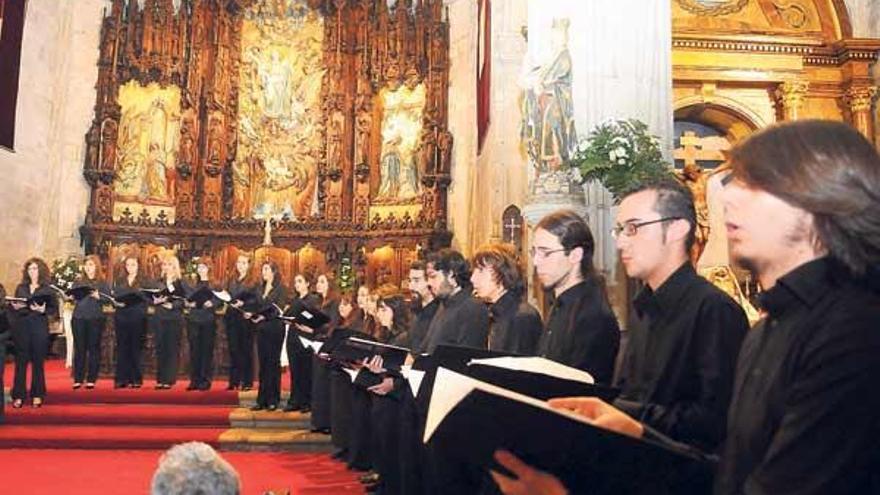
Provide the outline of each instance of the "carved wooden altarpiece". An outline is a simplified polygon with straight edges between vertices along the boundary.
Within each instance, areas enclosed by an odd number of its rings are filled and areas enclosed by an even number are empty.
[[[390,8],[385,0],[115,0],[103,19],[95,117],[88,133],[84,175],[91,188],[90,206],[81,232],[87,252],[103,254],[112,273],[126,253],[139,257],[145,267],[165,249],[174,250],[184,262],[192,256],[210,254],[225,273],[241,251],[276,260],[287,276],[304,269],[337,270],[345,263],[365,283],[399,282],[420,249],[449,245],[451,237],[446,222],[452,136],[447,129],[448,59],[449,35],[442,0],[399,0]]]

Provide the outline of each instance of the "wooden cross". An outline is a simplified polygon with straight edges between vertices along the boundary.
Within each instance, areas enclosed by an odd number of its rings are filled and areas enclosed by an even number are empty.
[[[698,161],[724,161],[725,157],[721,151],[712,149],[707,150],[703,149],[703,138],[697,136],[695,132],[686,130],[680,138],[680,147],[674,150],[673,157],[678,160],[683,160],[685,166],[694,166],[698,164]]]

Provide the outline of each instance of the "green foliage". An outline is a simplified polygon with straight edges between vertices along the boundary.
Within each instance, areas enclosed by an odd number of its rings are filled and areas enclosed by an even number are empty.
[[[52,263],[51,268],[53,284],[62,289],[66,290],[72,288],[74,282],[81,272],[82,261],[79,256],[71,255],[65,258],[63,257],[56,258]]]
[[[649,134],[647,124],[635,119],[608,122],[598,125],[581,144],[571,161],[571,166],[579,170],[583,182],[597,180],[610,191],[616,201],[620,199],[621,194],[640,182],[665,177],[670,177],[672,173],[667,163],[663,159],[658,140],[655,136]]]

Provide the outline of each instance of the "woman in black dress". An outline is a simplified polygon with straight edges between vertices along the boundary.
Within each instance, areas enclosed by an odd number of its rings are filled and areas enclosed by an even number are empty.
[[[189,345],[190,361],[190,382],[186,391],[198,390],[206,391],[211,389],[213,371],[213,357],[216,334],[216,326],[215,310],[220,301],[214,295],[203,302],[187,300],[185,305],[189,310],[187,316],[187,333]],[[216,290],[220,289],[211,281],[212,260],[208,257],[200,257],[196,263],[197,280],[193,286],[187,288],[188,298],[203,290]]]
[[[30,393],[33,407],[38,408],[42,406],[46,391],[44,363],[48,348],[48,324],[50,315],[58,317],[57,295],[50,287],[50,275],[49,268],[43,260],[35,257],[30,259],[24,264],[21,283],[16,287],[15,298],[23,299],[10,302],[14,312],[10,317],[16,351],[14,383],[11,395],[13,400],[12,407],[21,408],[27,396],[26,382],[27,368],[30,363],[32,370]]]
[[[140,388],[142,384],[141,360],[146,328],[146,319],[147,305],[145,299],[138,297],[133,297],[126,303],[115,301],[114,325],[116,342],[116,363],[114,383],[114,388]],[[136,257],[125,257],[124,262],[124,272],[116,281],[113,288],[113,298],[123,298],[138,294],[145,285],[139,272],[139,263]]]
[[[245,318],[251,318],[256,327],[259,365],[259,386],[256,404],[251,410],[260,410],[265,409],[273,411],[277,408],[280,401],[280,386],[281,372],[280,363],[281,351],[284,341],[284,322],[275,316],[269,316],[262,314],[245,313]],[[263,309],[267,309],[273,304],[284,310],[287,306],[287,290],[281,282],[281,277],[278,266],[274,262],[266,261],[261,265],[261,272],[262,284],[259,291],[258,306]]]
[[[330,369],[327,360],[320,357],[317,352],[311,355],[312,362],[311,421],[313,432],[330,433],[331,421]],[[321,300],[320,310],[331,319],[321,328],[315,330],[314,336],[316,340],[325,341],[328,335],[339,323],[339,298],[334,276],[332,271],[318,276],[315,285],[317,294]]]
[[[182,275],[179,261],[176,256],[170,255],[163,259],[161,265],[161,277],[157,288],[162,290],[161,295],[155,295],[151,297],[155,308],[155,320],[154,337],[157,366],[156,389],[170,389],[177,379],[180,345],[184,320],[183,311],[184,299],[186,292],[182,282]]]
[[[286,342],[286,348],[289,365],[290,386],[291,390],[288,403],[284,410],[289,411],[297,410],[308,413],[311,409],[312,371],[312,352],[301,343],[298,333],[291,328],[287,333]],[[306,273],[296,274],[293,281],[294,291],[294,300],[298,300],[308,307],[319,309],[321,304],[321,300],[319,295],[311,291],[312,279],[310,275]],[[312,331],[307,328],[303,328],[302,331]]]
[[[246,302],[253,302],[253,298],[245,297],[249,295],[256,295],[258,289],[256,283],[253,279],[251,267],[251,258],[244,254],[240,254],[236,261],[234,278],[228,283],[227,290],[231,298],[229,305],[237,309],[228,308],[224,317],[227,336],[229,356],[229,382],[226,390],[240,389],[247,392],[252,389],[254,372],[253,368],[254,324],[243,316],[242,310],[253,310],[253,307],[246,307]]]
[[[100,368],[101,340],[106,321],[103,310],[102,294],[109,294],[109,288],[105,281],[101,262],[99,257],[95,255],[90,255],[85,258],[82,268],[82,274],[74,284],[73,288],[86,287],[94,289],[76,302],[71,321],[74,348],[73,371],[73,390],[82,387],[84,380],[86,389],[94,389]]]

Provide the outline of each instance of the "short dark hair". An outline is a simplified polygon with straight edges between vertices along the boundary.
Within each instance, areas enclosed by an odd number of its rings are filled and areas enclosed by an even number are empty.
[[[426,267],[426,265],[425,261],[420,259],[421,260],[416,260],[411,262],[409,268],[411,270],[421,271],[425,271]]]
[[[697,221],[693,195],[689,188],[670,177],[664,177],[645,180],[635,184],[621,195],[621,201],[631,195],[645,191],[655,191],[657,196],[653,208],[662,218],[676,218],[686,220],[690,225],[685,244],[686,253],[690,252],[695,241],[695,234]],[[662,223],[664,234],[668,227],[668,223]]]
[[[588,225],[582,217],[572,210],[562,209],[547,215],[540,220],[534,230],[542,229],[552,234],[557,238],[567,254],[577,247],[584,249],[580,267],[581,276],[585,278],[597,275],[593,262],[595,246],[594,238]]]
[[[431,254],[427,259],[426,263],[432,266],[434,270],[438,271],[451,273],[455,278],[460,287],[470,287],[470,282],[471,268],[468,262],[461,253],[449,248],[445,248]]]
[[[880,262],[880,157],[873,145],[849,125],[832,121],[803,120],[775,125],[753,135],[732,149],[730,155],[733,177],[752,187],[763,190],[813,215],[817,241],[835,258],[857,275],[864,275],[870,266]]]
[[[472,258],[472,266],[484,268],[488,267],[493,269],[495,276],[495,282],[514,294],[521,295],[526,292],[524,270],[515,249],[512,245],[504,243],[492,243],[480,247]]]

